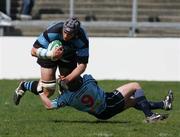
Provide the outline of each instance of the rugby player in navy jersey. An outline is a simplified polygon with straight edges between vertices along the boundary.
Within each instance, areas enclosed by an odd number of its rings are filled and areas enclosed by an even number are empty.
[[[43,91],[46,96],[49,97],[54,93],[56,85],[56,69],[58,68],[60,72],[61,78],[63,85],[67,85],[70,90],[74,91],[78,86],[76,81],[80,80],[80,76],[85,70],[87,66],[89,55],[89,41],[85,31],[82,27],[79,20],[73,16],[66,21],[57,23],[47,28],[37,39],[33,45],[31,52],[32,56],[37,57],[37,62],[41,68],[41,79],[38,81],[25,81],[21,82],[15,91],[13,96],[14,104],[18,105],[22,96],[23,96],[26,91],[30,91],[38,96],[37,89],[38,91],[38,85],[42,85]],[[47,49],[49,44],[55,40],[59,40],[62,44],[62,46],[57,48],[53,51],[53,54],[49,54]]]
[[[163,101],[157,102],[148,101],[145,96],[143,90],[140,85],[136,82],[132,82],[121,86],[111,92],[106,92],[98,86],[98,85],[95,79],[90,75],[85,74],[87,75],[84,75],[81,82],[80,81],[78,89],[72,92],[67,89],[63,90],[61,95],[54,100],[49,100],[42,90],[39,90],[38,92],[42,101],[44,105],[47,109],[54,109],[61,108],[66,106],[70,106],[80,111],[87,112],[92,115],[99,119],[106,120],[123,111],[131,107],[132,107],[143,112],[146,118],[146,122],[150,123],[166,119],[168,115],[166,114],[160,114],[152,112],[153,109],[157,109],[172,110],[173,94],[172,90],[169,90],[167,95]]]

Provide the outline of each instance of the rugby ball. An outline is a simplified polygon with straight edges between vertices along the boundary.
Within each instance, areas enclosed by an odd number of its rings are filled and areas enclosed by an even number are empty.
[[[62,45],[61,41],[57,40],[55,40],[50,43],[49,44],[47,49],[50,54],[51,54],[51,60],[54,61],[59,60],[55,58],[53,56],[54,51],[53,53],[53,51],[57,48],[62,46]]]
[[[59,47],[63,46],[62,45],[61,41],[57,40],[52,41],[51,43],[49,43],[47,51],[48,49],[48,51],[52,51],[56,48]]]

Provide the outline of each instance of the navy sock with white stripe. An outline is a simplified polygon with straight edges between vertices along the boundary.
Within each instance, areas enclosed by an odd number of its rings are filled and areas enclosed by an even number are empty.
[[[158,102],[148,101],[150,109],[152,110],[155,109],[164,109],[164,102],[162,101]],[[135,109],[141,110],[141,107],[140,109],[138,105],[134,106]]]
[[[163,109],[164,107],[164,102],[163,101],[157,102],[148,101],[151,109]]]
[[[35,95],[39,95],[37,91],[37,87],[39,82],[37,81],[25,81],[22,85],[22,89],[25,91],[29,91],[35,94]]]

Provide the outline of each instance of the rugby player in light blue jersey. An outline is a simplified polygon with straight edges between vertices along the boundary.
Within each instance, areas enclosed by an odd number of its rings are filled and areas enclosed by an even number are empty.
[[[31,51],[32,56],[36,57],[37,59],[37,63],[40,65],[41,69],[41,74],[40,83],[42,84],[43,88],[44,94],[49,97],[54,93],[56,85],[56,69],[58,68],[60,72],[60,75],[63,76],[63,79],[66,84],[70,84],[70,90],[75,90],[76,86],[73,86],[74,80],[78,79],[80,75],[84,72],[88,63],[89,55],[89,41],[85,31],[82,27],[79,20],[77,18],[73,17],[71,18],[70,18],[64,22],[59,22],[50,26],[41,34],[40,35],[35,42]],[[19,105],[21,97],[23,96],[26,91],[30,91],[35,94],[37,95],[37,87],[39,83],[39,81],[24,81],[19,84],[19,85],[15,91],[13,96],[15,105]],[[62,44],[63,45],[59,47],[54,50],[52,55],[48,50],[48,45],[52,42],[57,40],[59,40]]]
[[[78,89],[75,91],[69,91],[67,86],[62,85],[61,81],[60,80],[60,85],[64,87],[64,89],[61,95],[54,100],[49,100],[45,94],[40,90],[38,91],[41,99],[44,105],[47,109],[54,109],[61,108],[66,106],[70,106],[77,109],[78,110],[82,111],[87,112],[92,115],[99,119],[106,120],[123,111],[131,107],[133,107],[136,109],[140,110],[144,113],[146,118],[146,122],[155,122],[161,120],[163,120],[167,118],[167,114],[161,114],[155,113],[150,110],[155,109],[161,109],[170,110],[172,109],[173,95],[172,90],[169,91],[168,94],[165,99],[159,102],[157,102],[147,101],[147,100],[142,89],[138,83],[134,82],[126,84],[120,87],[119,87],[111,92],[106,92],[98,86],[98,85],[95,79],[90,75],[85,74],[81,80],[80,85]]]

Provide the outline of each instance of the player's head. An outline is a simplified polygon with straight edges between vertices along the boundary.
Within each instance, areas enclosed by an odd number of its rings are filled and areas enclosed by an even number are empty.
[[[67,20],[65,22],[63,26],[63,38],[65,41],[70,39],[75,36],[78,32],[80,28],[80,22],[76,17],[72,17]]]

